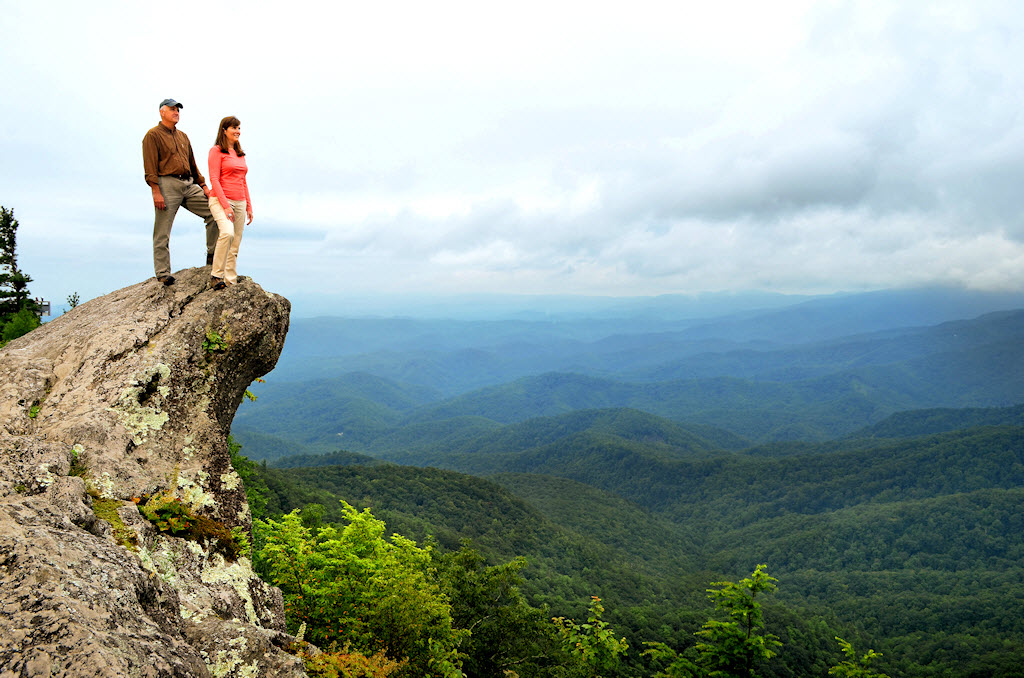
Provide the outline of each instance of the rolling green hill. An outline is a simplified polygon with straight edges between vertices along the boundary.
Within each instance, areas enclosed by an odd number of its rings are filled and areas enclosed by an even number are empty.
[[[496,460],[542,445],[554,443],[573,433],[584,431],[614,435],[629,440],[641,441],[659,449],[668,457],[702,455],[718,449],[716,445],[680,426],[662,418],[629,408],[616,408],[604,410],[579,410],[552,417],[541,417],[503,426],[488,419],[479,419],[490,424],[477,426],[475,430],[461,428],[465,434],[457,441],[452,435],[440,439],[424,434],[402,446],[395,445],[392,438],[384,438],[370,448],[374,454],[391,461],[486,472],[502,468]],[[399,430],[407,438],[427,433],[429,425],[420,423]],[[441,420],[437,425],[459,423],[459,420]],[[737,441],[723,434],[733,445]],[[714,433],[706,428],[704,433]]]
[[[867,448],[855,440],[847,450],[834,443],[800,447],[800,454],[785,456],[763,456],[728,454],[695,459],[670,459],[641,443],[590,432],[576,433],[560,441],[520,453],[510,460],[507,470],[522,473],[542,473],[571,479],[617,494],[651,510],[658,510],[687,525],[699,520],[701,528],[721,528],[717,515],[735,526],[790,513],[811,514],[836,510],[867,503],[887,503],[997,488],[1008,489],[1024,486],[1024,427],[992,427],[967,430],[916,439],[882,442]]]
[[[791,440],[821,441],[849,435],[901,411],[929,408],[998,407],[1024,402],[1024,312],[1004,312],[932,327],[894,330],[774,351],[706,352],[685,359],[690,366],[662,365],[635,381],[628,381],[629,361],[615,360],[623,372],[601,376],[561,371],[536,374],[448,397],[443,389],[432,389],[378,375],[355,373],[310,382],[261,384],[257,390],[260,400],[240,409],[232,427],[241,438],[249,431],[276,436],[321,453],[341,448],[374,455],[412,460],[417,453],[458,447],[500,424],[509,424],[586,409],[633,408],[685,425],[711,426],[755,442]],[[537,342],[508,350],[536,354],[536,366],[550,363],[544,355],[558,351]],[[488,371],[462,352],[483,350],[463,348],[450,370]],[[672,342],[663,335],[629,335],[628,342],[659,345],[667,353]],[[586,362],[586,351],[566,356],[566,362]],[[672,379],[672,374],[701,373],[699,378]]]
[[[278,459],[284,457],[296,457],[311,454],[311,449],[307,446],[292,440],[249,429],[234,430],[234,440],[246,448],[246,454],[250,459],[258,461]]]
[[[1024,399],[1024,341],[1017,339],[974,345],[971,349],[932,354],[894,364],[865,366],[802,380],[762,381],[723,377],[643,383],[632,383],[569,373],[545,373],[439,401],[437,393],[367,375],[351,375],[333,380],[275,386],[263,385],[260,401],[240,411],[233,426],[240,434],[251,430],[288,439],[324,453],[339,447],[376,455],[414,454],[439,445],[453,447],[495,426],[489,423],[508,424],[585,409],[634,408],[683,424],[700,424],[720,428],[754,441],[793,440],[824,440],[844,436],[876,423],[896,412],[930,407],[1007,405]],[[1000,318],[985,318],[961,332],[985,340],[1017,327],[1018,317],[1004,314]]]
[[[902,438],[941,433],[981,426],[1024,426],[1024,404],[1010,407],[1000,408],[940,408],[899,412],[874,425],[850,434],[847,438]]]
[[[306,382],[277,384],[270,382],[253,386],[259,400],[239,409],[231,426],[238,440],[253,442],[255,433],[273,436],[301,445],[303,451],[328,452],[344,447],[359,446],[388,432],[402,421],[404,413],[439,397],[438,393],[422,387],[398,383],[363,373],[351,373],[341,377]],[[290,452],[274,453],[261,447],[257,458],[270,459],[288,456]]]

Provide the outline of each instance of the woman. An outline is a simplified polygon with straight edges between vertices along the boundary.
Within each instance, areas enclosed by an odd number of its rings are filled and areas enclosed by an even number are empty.
[[[211,286],[218,291],[237,282],[236,259],[245,224],[253,221],[253,213],[246,180],[247,166],[239,141],[240,131],[240,122],[234,115],[221,119],[216,143],[210,150],[208,160],[212,190],[209,199],[210,208],[220,230],[213,257]]]

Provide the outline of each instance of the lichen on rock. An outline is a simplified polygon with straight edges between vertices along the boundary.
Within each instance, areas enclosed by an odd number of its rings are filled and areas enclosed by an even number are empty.
[[[200,511],[206,507],[216,507],[216,498],[211,492],[207,490],[210,474],[200,469],[182,472],[178,474],[176,494],[180,501],[196,511]]]
[[[147,439],[151,432],[158,431],[168,422],[169,414],[160,408],[170,391],[166,383],[170,376],[170,368],[162,363],[158,363],[135,377],[132,384],[123,389],[116,404],[108,409],[120,417],[122,425],[131,434],[134,445],[140,445]]]
[[[241,486],[242,480],[240,476],[232,469],[221,475],[220,478],[222,486],[227,489],[235,489]]]

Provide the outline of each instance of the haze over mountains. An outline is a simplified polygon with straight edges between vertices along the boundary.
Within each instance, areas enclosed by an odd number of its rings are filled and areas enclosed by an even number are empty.
[[[784,440],[825,440],[850,434],[900,411],[928,408],[1009,406],[1024,400],[1024,312],[1009,310],[1014,302],[1024,306],[1024,295],[927,290],[823,298],[769,311],[747,310],[711,320],[684,319],[687,307],[655,314],[649,301],[638,302],[632,315],[574,318],[559,317],[543,320],[447,320],[404,318],[323,318],[294,321],[280,365],[257,390],[261,399],[238,413],[233,429],[255,459],[340,449],[386,457],[390,450],[410,462],[409,451],[433,445],[448,448],[504,425],[586,409],[630,407],[664,418],[682,426],[717,427],[718,446]],[[278,436],[288,443],[277,451],[260,449],[257,436]],[[725,432],[743,439],[729,443]],[[301,426],[293,415],[303,411]]]
[[[605,599],[611,620],[636,648],[653,639],[684,648],[706,613],[702,596],[707,581],[740,578],[762,561],[779,577],[781,609],[774,609],[774,632],[800,638],[801,653],[774,660],[765,676],[823,675],[833,634],[852,634],[884,653],[891,676],[1014,676],[1024,660],[1024,576],[1024,295],[925,290],[834,296],[765,309],[743,308],[715,318],[695,318],[679,300],[639,300],[585,313],[497,319],[365,318],[295,319],[279,366],[236,415],[232,432],[250,458],[267,460],[272,512],[321,503],[325,520],[338,520],[337,499],[372,509],[393,531],[454,550],[466,537],[494,562],[525,555],[528,596],[558,614],[578,614],[590,594]],[[621,675],[649,675],[634,656]]]

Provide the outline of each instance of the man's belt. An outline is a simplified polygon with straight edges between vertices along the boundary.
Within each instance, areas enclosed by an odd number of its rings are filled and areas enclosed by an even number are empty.
[[[192,179],[192,174],[171,174],[169,175],[162,175],[185,181]]]

